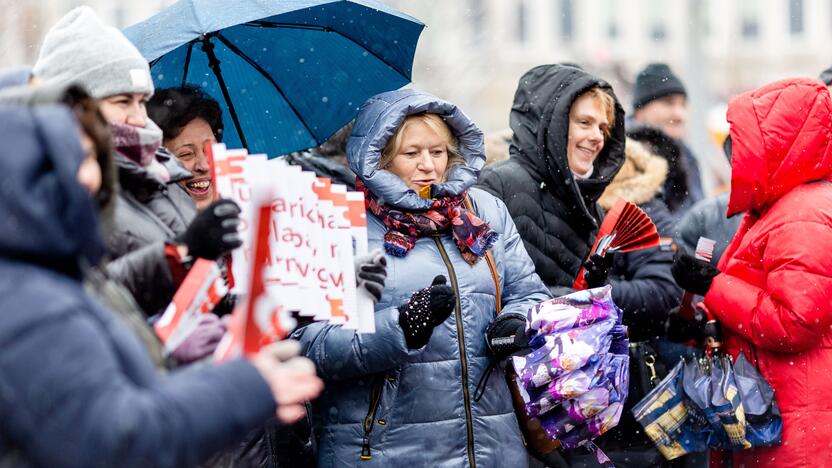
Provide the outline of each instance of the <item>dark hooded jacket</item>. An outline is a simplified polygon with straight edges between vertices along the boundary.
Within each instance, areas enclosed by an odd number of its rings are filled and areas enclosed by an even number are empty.
[[[557,65],[542,65],[532,69],[521,77],[510,116],[510,125],[514,133],[510,147],[511,159],[486,167],[479,180],[479,186],[499,197],[505,202],[541,279],[557,294],[560,288],[571,287],[591,247],[602,215],[596,201],[623,164],[625,136],[623,109],[616,99],[615,120],[603,149],[596,159],[591,177],[585,180],[576,180],[569,169],[566,154],[569,112],[574,101],[590,88],[599,87],[615,97],[610,84],[579,69]]]
[[[109,277],[102,263],[86,272],[84,285],[88,293],[95,299],[117,314],[144,343],[154,363],[161,372],[167,369],[172,363],[165,359],[160,341],[147,322],[145,314],[138,305],[130,292],[119,282]],[[88,97],[87,93],[78,87],[72,86],[67,87],[63,86],[44,85],[36,87],[21,86],[0,91],[0,101],[7,104],[28,106],[49,105],[72,102]],[[114,208],[118,187],[111,153],[107,150],[98,151],[98,163],[102,173],[101,186],[94,197],[98,208],[98,220],[104,235],[112,229]]]
[[[85,294],[81,281],[83,265],[95,265],[104,253],[92,199],[75,179],[83,154],[78,141],[78,129],[69,109],[61,106],[28,106],[0,104],[0,141],[0,213],[0,297],[0,350],[0,463],[26,467],[190,466],[273,415],[276,408],[269,387],[252,365],[243,360],[188,371],[168,377],[159,377],[144,347],[115,314],[102,308]]]
[[[196,215],[196,209],[190,196],[176,183],[192,176],[167,150],[160,149],[155,157],[166,167],[171,177],[167,183],[162,183],[137,164],[116,152],[114,157],[121,189],[115,203],[115,220],[107,239],[109,255],[114,259],[108,265],[108,273],[128,288],[147,315],[153,315],[159,312],[170,302],[177,287],[165,254],[165,242],[170,242],[183,233]]]
[[[691,149],[683,142],[674,139],[657,127],[647,124],[640,124],[628,118],[627,136],[635,140],[649,145],[653,153],[667,160],[669,169],[662,196],[672,215],[672,219],[676,224],[695,203],[704,198],[700,171],[698,162]]]

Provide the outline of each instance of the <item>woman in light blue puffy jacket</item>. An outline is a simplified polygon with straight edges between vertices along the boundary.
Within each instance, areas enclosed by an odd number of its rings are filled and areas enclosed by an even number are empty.
[[[387,253],[387,282],[376,310],[376,333],[360,334],[322,323],[311,324],[297,333],[306,355],[316,363],[319,375],[326,380],[326,389],[317,406],[323,421],[318,466],[494,467],[499,466],[527,466],[527,456],[503,373],[495,370],[486,377],[483,396],[475,399],[475,386],[488,371],[491,358],[485,336],[496,315],[496,286],[484,254],[490,247],[501,286],[502,320],[524,321],[528,307],[549,297],[503,203],[486,192],[471,188],[485,162],[482,132],[455,105],[420,91],[402,90],[379,94],[367,101],[359,112],[348,146],[348,160],[367,196],[370,248],[384,246]],[[470,212],[462,202],[467,194],[474,206]]]

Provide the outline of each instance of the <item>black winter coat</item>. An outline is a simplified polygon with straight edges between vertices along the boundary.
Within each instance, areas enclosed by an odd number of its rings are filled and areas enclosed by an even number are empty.
[[[616,99],[615,121],[603,149],[595,161],[592,176],[585,180],[576,180],[568,167],[566,152],[569,112],[574,101],[585,91],[597,86],[614,96],[611,85],[577,68],[557,65],[544,65],[533,68],[522,77],[516,93],[510,117],[510,124],[514,134],[510,146],[510,159],[486,168],[479,179],[479,186],[504,200],[540,277],[553,293],[558,294],[571,287],[591,247],[602,215],[596,203],[605,188],[621,167],[624,159],[624,110]]]
[[[631,341],[640,341],[663,334],[663,324],[670,309],[678,305],[682,292],[675,283],[670,271],[673,259],[673,253],[668,242],[663,246],[615,255],[613,267],[608,280],[613,287],[613,300],[624,312],[624,322],[629,328],[629,333]],[[643,209],[656,225],[659,235],[669,239],[672,235],[674,224],[671,213],[662,198],[662,188],[667,176],[669,164],[662,158],[650,152],[649,147],[628,139],[625,154],[625,161],[621,169],[599,200],[599,206],[608,210],[622,197]]]
[[[674,255],[669,246],[663,246],[616,255],[608,282],[613,286],[613,297],[615,302],[624,312],[624,322],[629,328],[630,341],[639,341],[662,335],[664,322],[670,309],[679,305],[683,291],[677,286],[670,271]],[[669,238],[673,230],[672,216],[661,197],[657,196],[649,201],[639,205],[655,223],[661,237]]]

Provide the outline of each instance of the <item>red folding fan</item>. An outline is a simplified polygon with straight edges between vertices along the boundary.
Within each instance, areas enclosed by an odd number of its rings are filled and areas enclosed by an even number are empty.
[[[660,241],[656,226],[644,211],[635,204],[620,198],[607,213],[599,229],[595,243],[592,248],[588,258],[595,254],[603,256],[608,252],[629,252],[642,249],[660,246]],[[573,285],[573,289],[580,290],[587,288],[584,278],[584,268],[582,267]]]

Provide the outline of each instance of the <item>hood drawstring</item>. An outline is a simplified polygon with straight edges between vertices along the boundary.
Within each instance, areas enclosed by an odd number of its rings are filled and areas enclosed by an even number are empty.
[[[487,387],[487,382],[490,375],[497,366],[497,360],[491,359],[488,366],[479,380],[475,388],[474,397],[474,401],[477,402],[482,398]]]

